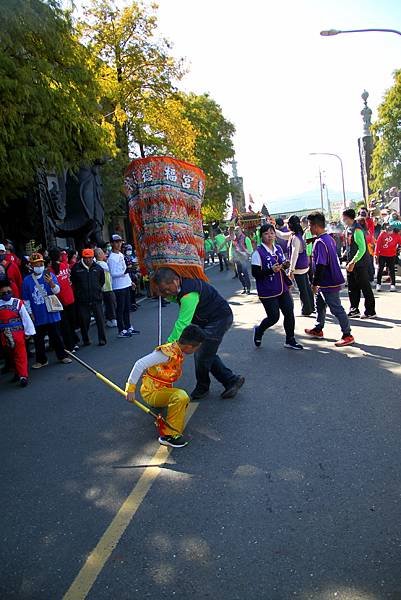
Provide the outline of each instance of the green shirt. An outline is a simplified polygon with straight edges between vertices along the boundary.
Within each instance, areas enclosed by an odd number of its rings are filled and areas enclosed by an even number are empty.
[[[245,245],[247,250],[251,255],[254,251],[251,239],[247,236],[245,238]]]
[[[205,239],[204,242],[205,251],[207,252],[211,252],[212,251],[214,247],[213,242],[211,239]]]
[[[312,256],[313,248],[313,243],[306,243],[306,252],[308,257],[310,257]],[[307,228],[304,233],[304,237],[305,241],[309,239],[313,238],[313,236],[309,228]]]
[[[200,299],[199,293],[195,292],[190,292],[181,298],[178,317],[170,334],[167,340],[169,342],[177,341],[180,337],[184,329],[191,323]],[[175,296],[167,298],[171,301],[177,303],[177,298]]]
[[[354,257],[353,256],[352,262],[356,263],[357,262],[363,257],[366,251],[366,244],[365,235],[362,229],[360,229],[356,228],[353,235],[354,236],[354,240],[358,248],[357,252]]]
[[[221,233],[222,234],[217,234],[215,237],[215,241],[217,252],[222,252],[227,251],[228,247],[227,242],[225,235]]]

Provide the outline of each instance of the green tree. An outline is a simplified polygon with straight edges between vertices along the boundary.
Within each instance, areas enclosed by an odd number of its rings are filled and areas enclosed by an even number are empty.
[[[401,122],[401,70],[397,70],[394,75],[394,83],[391,88],[387,91],[381,104],[378,110],[378,118],[371,128],[375,136],[375,147],[373,152],[372,167],[372,186],[374,190],[385,189],[395,185],[401,186],[401,130],[400,126]]]
[[[175,91],[173,83],[182,76],[181,61],[175,61],[170,55],[170,45],[168,41],[157,36],[156,5],[147,6],[135,1],[124,7],[112,0],[91,0],[79,25],[81,40],[93,55],[102,62],[97,78],[103,90],[103,106],[107,121],[114,127],[118,151],[114,159],[102,169],[106,215],[125,215],[123,191],[123,173],[130,159],[135,156],[167,151],[171,146],[175,151],[181,130],[178,123],[168,118],[168,114],[164,109],[167,100],[171,101]],[[172,112],[178,115],[178,107]]]
[[[96,66],[88,51],[76,38],[70,15],[62,10],[56,1],[28,0],[5,0],[0,7],[0,181],[3,201],[15,196],[33,183],[38,168],[62,170],[66,168],[75,169],[82,164],[115,152],[114,129],[105,121],[99,109],[100,89],[95,74]]]
[[[229,177],[225,169],[234,155],[233,137],[235,132],[235,126],[224,117],[221,107],[207,94],[198,95],[192,94],[181,94],[185,107],[184,115],[192,124],[196,131],[195,153],[195,162],[205,173],[207,177],[206,190],[203,212],[205,220],[222,219],[226,210],[230,187]]]

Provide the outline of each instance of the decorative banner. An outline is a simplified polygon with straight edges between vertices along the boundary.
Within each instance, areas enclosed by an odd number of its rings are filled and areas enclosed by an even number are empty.
[[[205,188],[205,175],[199,168],[188,163],[166,156],[154,156],[141,159],[136,159],[131,162],[125,173],[125,188],[129,203],[129,213],[134,235],[139,265],[142,273],[146,274],[160,267],[172,267],[180,276],[207,280],[204,270],[204,239],[202,222],[201,205]]]

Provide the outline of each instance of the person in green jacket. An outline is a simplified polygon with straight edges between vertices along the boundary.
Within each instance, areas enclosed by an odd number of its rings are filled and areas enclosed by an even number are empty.
[[[217,233],[214,238],[217,255],[219,260],[220,268],[220,272],[224,271],[224,266],[227,271],[229,270],[228,253],[228,238],[222,233],[221,228],[217,229]]]
[[[209,233],[206,232],[204,235],[204,239],[205,259],[205,264],[209,264],[210,260],[213,264],[214,262],[214,244],[212,240],[209,236]]]
[[[353,209],[348,209],[342,212],[342,219],[346,227],[345,235],[346,237],[346,251],[345,255],[348,287],[348,292],[350,303],[350,310],[347,316],[355,318],[359,317],[367,319],[376,317],[375,306],[375,300],[369,279],[369,267],[370,257],[367,245],[364,231],[359,223],[355,220],[356,214]],[[362,293],[365,300],[365,312],[361,315],[359,309],[359,305]]]

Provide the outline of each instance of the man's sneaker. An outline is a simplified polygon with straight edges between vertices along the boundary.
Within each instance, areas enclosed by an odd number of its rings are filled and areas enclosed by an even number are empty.
[[[377,292],[381,291],[382,287],[381,284],[377,284],[376,287],[376,291],[379,291]]]
[[[32,366],[32,369],[39,369],[43,367],[48,366],[48,361],[44,362],[46,363],[35,362]]]
[[[351,345],[355,342],[354,337],[351,335],[343,335],[343,337],[334,344],[337,347],[341,347]]]
[[[256,326],[254,326],[253,331],[253,340],[256,347],[260,347],[261,345],[262,338],[259,336],[258,331],[258,327]]]
[[[130,332],[126,330],[122,330],[122,331],[118,333],[118,338],[129,338],[131,337],[131,333]]]
[[[127,331],[132,335],[136,335],[140,334],[140,331],[139,330],[135,330],[132,326],[130,327],[129,327]]]
[[[80,349],[80,346],[77,344],[75,344],[73,350],[74,351],[76,351]]]
[[[181,448],[186,446],[189,442],[184,436],[180,435],[175,435],[177,436],[161,436],[157,439],[161,445],[168,446],[175,448]]]
[[[19,383],[20,387],[26,387],[28,384],[28,378],[24,377],[20,377],[19,379]]]
[[[359,309],[353,308],[351,308],[348,314],[348,317],[353,318],[357,318],[361,316],[360,313]]]
[[[377,314],[376,313],[370,314],[371,315],[364,313],[366,314],[361,315],[360,319],[372,319],[377,317]]]
[[[396,292],[396,287],[395,285],[391,285],[390,287],[390,291],[392,292]]]
[[[65,364],[70,364],[72,363],[72,359],[71,359],[67,357],[64,358],[59,360],[60,363]]]
[[[247,295],[250,295],[251,294],[251,290],[248,288],[246,291]]]
[[[196,388],[191,392],[190,396],[191,400],[200,400],[204,398],[209,394],[209,390],[199,390]]]
[[[311,328],[313,329],[306,329],[304,330],[306,334],[312,337],[321,338],[323,338],[324,337],[323,330],[318,330],[315,328]]]
[[[241,293],[241,294],[245,295],[243,294],[247,294],[247,290],[245,287]]]
[[[228,388],[222,392],[221,397],[221,398],[226,399],[230,399],[234,397],[245,382],[245,378],[242,376],[238,376],[235,382]]]
[[[287,348],[289,348],[295,350],[303,350],[303,346],[301,344],[297,343],[295,339],[292,340],[288,341],[287,341],[284,346]]]

